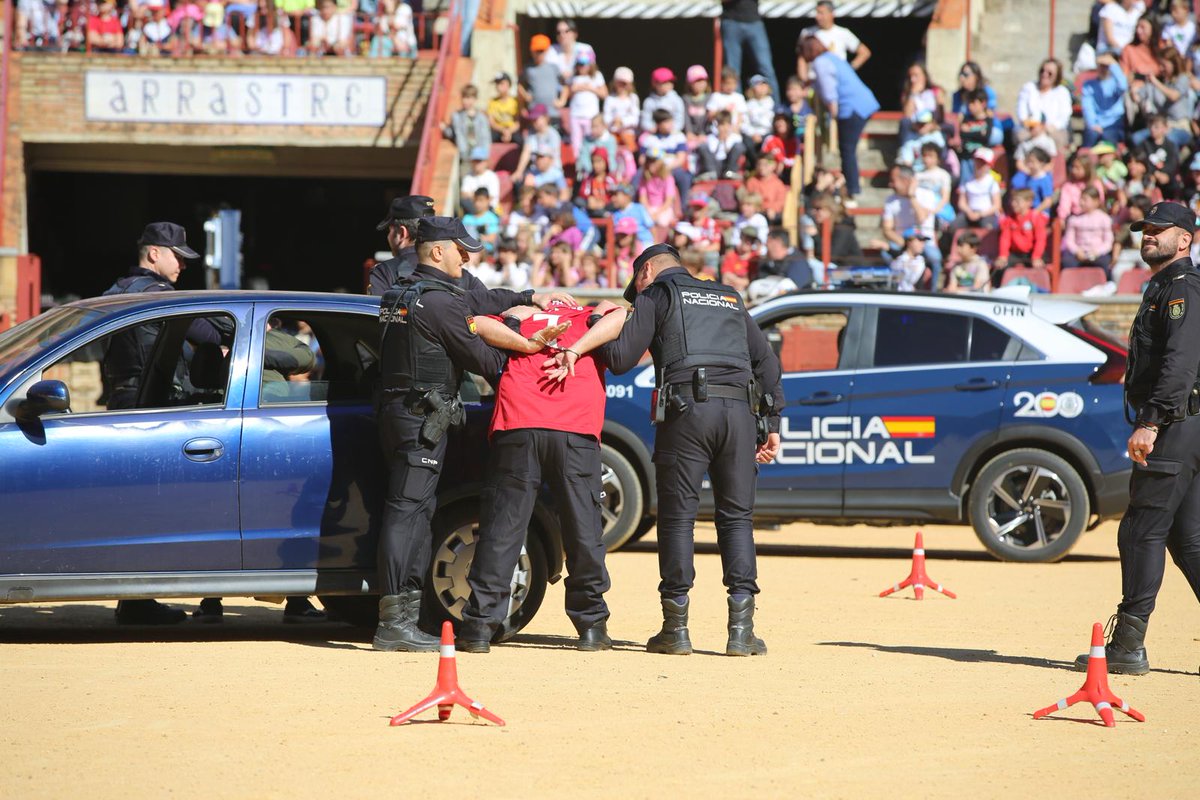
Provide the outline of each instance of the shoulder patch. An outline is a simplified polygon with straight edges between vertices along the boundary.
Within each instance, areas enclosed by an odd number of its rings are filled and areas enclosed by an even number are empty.
[[[477,327],[474,316],[467,316],[466,319],[467,325],[469,332],[473,335],[477,334]]]
[[[1185,312],[1185,299],[1180,298],[1168,301],[1168,314],[1171,319],[1179,319],[1183,317]]]

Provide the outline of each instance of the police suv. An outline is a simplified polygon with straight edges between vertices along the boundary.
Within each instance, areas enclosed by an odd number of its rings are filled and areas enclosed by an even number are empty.
[[[1093,306],[1005,289],[993,295],[946,295],[865,291],[802,292],[778,298],[750,310],[781,360],[785,397],[779,458],[760,469],[755,517],[763,521],[829,520],[891,524],[970,523],[986,548],[998,558],[1016,561],[1055,561],[1067,554],[1084,530],[1124,512],[1131,466],[1123,447],[1130,429],[1124,418],[1123,390],[1126,350],[1083,322]],[[653,430],[648,413],[655,372],[648,362],[623,376],[610,376],[604,442],[607,512],[606,542],[613,549],[651,528],[656,506],[652,462]],[[703,513],[712,514],[710,495],[702,500]]]

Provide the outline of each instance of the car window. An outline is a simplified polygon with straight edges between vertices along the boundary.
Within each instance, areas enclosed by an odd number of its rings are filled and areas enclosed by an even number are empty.
[[[829,311],[821,309],[804,311],[769,323],[763,327],[764,334],[780,361],[783,373],[810,372],[836,370],[841,360],[848,315],[845,311]]]
[[[48,311],[0,334],[0,367],[22,361],[42,350],[53,347],[71,335],[79,328],[103,316],[104,312],[99,310],[69,306],[61,306]]]
[[[176,316],[157,321],[129,326],[77,348],[42,371],[42,380],[59,380],[67,385],[71,400],[70,413],[79,413],[224,404],[229,380],[229,351],[235,331],[234,319],[226,314]]]
[[[376,317],[365,314],[331,312],[277,311],[269,316],[265,332],[259,398],[260,406],[319,403],[370,404],[373,385],[378,373],[378,325]]]
[[[897,308],[879,308],[877,320],[874,355],[874,367],[887,367],[1014,360],[1020,350],[1020,342],[988,321],[964,314]]]

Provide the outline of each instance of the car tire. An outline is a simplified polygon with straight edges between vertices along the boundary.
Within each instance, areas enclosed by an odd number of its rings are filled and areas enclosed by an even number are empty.
[[[970,521],[977,535],[987,550],[999,560],[1034,563],[1054,562],[1063,558],[1077,542],[1091,516],[1087,488],[1077,470],[1064,459],[1048,451],[1032,448],[1021,448],[1001,453],[987,462],[977,473],[968,498]]]
[[[434,522],[434,537],[430,572],[426,580],[422,612],[422,627],[436,631],[446,619],[458,624],[470,591],[467,581],[478,533],[479,517],[476,503],[458,505],[439,513]],[[493,641],[504,641],[523,629],[535,616],[545,596],[549,572],[546,550],[537,529],[530,527],[513,578],[514,591],[508,614],[494,635]]]
[[[606,444],[601,444],[602,477],[602,491],[603,541],[608,552],[616,551],[636,536],[642,519],[644,504],[644,494],[639,476],[631,463],[622,453]]]

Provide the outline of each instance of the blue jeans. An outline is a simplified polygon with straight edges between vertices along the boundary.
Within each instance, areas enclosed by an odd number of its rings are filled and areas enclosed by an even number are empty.
[[[841,156],[842,170],[846,180],[848,193],[852,198],[861,193],[860,178],[857,157],[857,144],[868,122],[868,118],[857,115],[837,119],[838,132],[838,145]]]
[[[767,79],[776,102],[780,102],[782,97],[774,69],[771,51],[764,23],[760,20],[752,22],[744,22],[722,18],[721,23],[721,34],[725,63],[735,71],[742,80],[743,45],[749,50],[758,71]],[[713,83],[719,85],[719,76],[713,76]],[[744,88],[744,80],[739,85]]]
[[[1190,144],[1191,138],[1185,130],[1172,128],[1166,134],[1167,139],[1175,143],[1178,148],[1183,148]],[[1139,146],[1145,141],[1150,138],[1150,133],[1148,128],[1144,128],[1133,133],[1130,138],[1131,146],[1135,148]]]
[[[1125,134],[1125,128],[1124,119],[1117,122],[1098,133],[1089,126],[1084,128],[1082,145],[1089,148],[1095,145],[1101,141],[1105,141],[1115,145],[1124,140]]]
[[[461,52],[462,56],[470,56],[470,46],[474,28],[479,11],[481,0],[463,0],[462,7]]]

